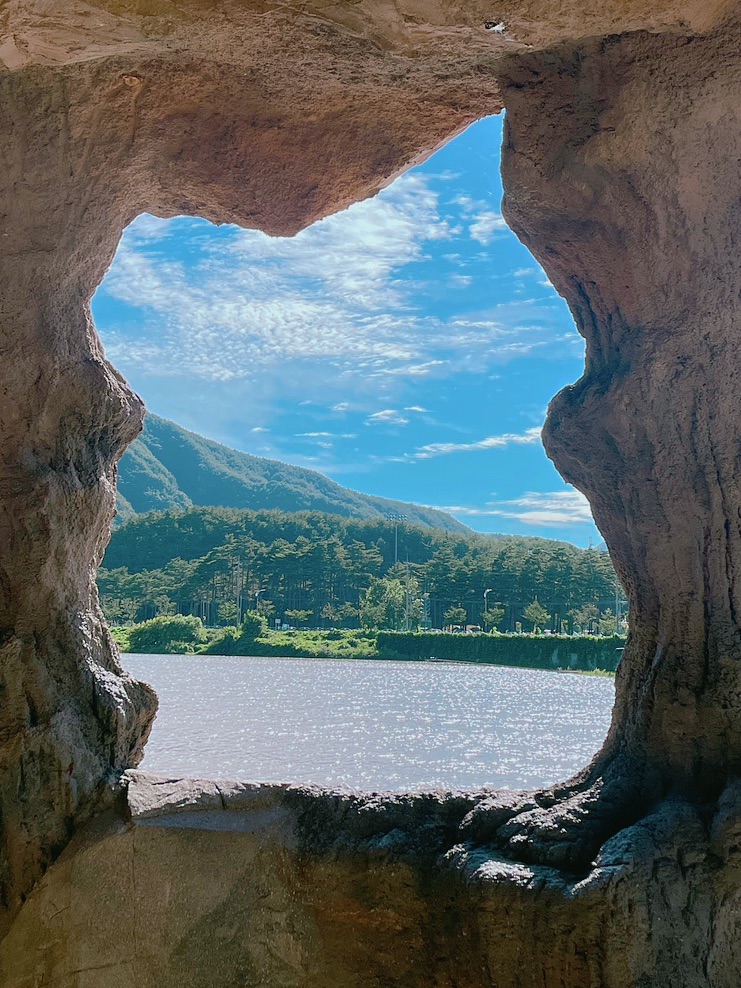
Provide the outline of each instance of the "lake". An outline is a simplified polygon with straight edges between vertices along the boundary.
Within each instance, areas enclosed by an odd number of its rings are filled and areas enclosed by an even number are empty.
[[[121,658],[131,674],[152,684],[160,696],[160,708],[141,768],[157,774],[267,782],[296,782],[370,790],[393,790],[492,786],[517,789],[543,786],[566,778],[590,760],[607,733],[614,696],[614,679],[489,665],[376,661],[127,654]]]

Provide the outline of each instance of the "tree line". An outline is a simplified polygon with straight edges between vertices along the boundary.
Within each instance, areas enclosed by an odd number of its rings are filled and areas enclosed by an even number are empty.
[[[491,630],[616,631],[618,612],[625,607],[608,554],[540,538],[453,533],[409,524],[398,518],[359,521],[316,512],[291,513],[213,508],[195,508],[138,516],[115,531],[97,579],[106,619],[118,625],[174,614],[195,615],[208,625],[240,625],[248,611],[263,615],[272,626],[412,629],[475,625]]]

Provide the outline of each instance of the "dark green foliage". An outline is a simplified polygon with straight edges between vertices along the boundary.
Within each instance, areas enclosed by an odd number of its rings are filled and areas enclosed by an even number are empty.
[[[255,509],[276,509],[288,512],[311,510],[364,519],[402,513],[411,522],[466,533],[467,528],[445,512],[412,504],[366,495],[345,488],[317,472],[236,451],[188,431],[149,412],[143,433],[129,448],[120,462],[118,480],[120,521],[128,521],[133,515],[156,510],[184,509],[194,505]]]
[[[232,626],[237,619],[238,621],[239,611],[238,607],[231,599],[219,604],[218,609],[219,624],[225,626]]]
[[[533,631],[537,631],[547,626],[550,619],[550,615],[536,597],[523,611],[523,618],[532,625]]]
[[[127,520],[135,514],[156,510],[166,510],[191,507],[193,501],[180,489],[177,479],[161,462],[151,447],[152,441],[151,430],[157,417],[147,416],[144,432],[127,450],[119,465],[118,488],[118,502],[119,512],[124,515],[123,520]]]
[[[386,628],[403,629],[407,599],[403,581],[386,577],[382,579],[371,578],[369,586],[363,596],[359,613],[361,622],[364,628],[373,629]]]
[[[248,611],[244,616],[241,628],[241,637],[247,641],[253,641],[267,632],[268,624],[266,618],[260,614],[253,611]]]
[[[622,656],[623,638],[617,636],[605,637],[582,637],[530,635],[447,634],[380,632],[377,636],[379,658],[426,661],[431,658],[534,668],[588,671],[598,670],[614,671]]]
[[[204,647],[197,649],[206,654],[278,657],[365,658],[416,661],[427,661],[433,659],[581,672],[614,671],[622,655],[623,637],[579,637],[532,635],[445,634],[381,632],[374,634],[357,631],[312,631],[266,632],[256,638],[245,636],[240,628],[230,627],[224,629]],[[135,648],[129,643],[128,651],[151,651],[151,648]],[[126,629],[128,636],[138,640],[134,629]]]
[[[443,618],[445,625],[465,625],[467,620],[467,613],[464,607],[454,606],[445,611]]]
[[[285,621],[290,625],[296,625],[300,626],[305,624],[310,620],[313,615],[311,609],[286,609],[284,613]]]
[[[112,637],[116,644],[122,652],[126,652],[130,651],[130,634],[131,628],[118,627],[114,626],[109,629]]]
[[[361,632],[325,631],[303,631],[269,632],[263,637],[249,640],[242,635],[232,633],[237,629],[225,629],[225,633],[214,640],[203,650],[204,654],[237,655],[260,657],[361,658],[376,658],[376,639]]]
[[[505,608],[500,605],[494,605],[485,609],[482,615],[482,624],[485,631],[495,631],[501,623],[505,615]]]
[[[468,624],[484,625],[484,591],[495,630],[513,632],[536,597],[548,618],[541,630],[556,630],[586,612],[598,616],[614,605],[615,574],[606,553],[542,539],[454,533],[402,523],[396,534],[393,523],[384,519],[361,521],[313,512],[285,513],[215,508],[191,508],[137,517],[115,531],[97,580],[104,609],[111,622],[151,619],[162,608],[201,616],[208,625],[239,624],[247,610],[259,609],[281,625],[364,627],[403,630],[421,625],[441,628],[451,607],[464,610]],[[399,563],[395,564],[395,534],[398,538]]]
[[[207,638],[202,622],[198,617],[178,615],[179,616],[159,617],[144,622],[131,628],[128,635],[128,647],[131,652],[144,653],[176,653],[192,651],[198,646],[204,644]]]

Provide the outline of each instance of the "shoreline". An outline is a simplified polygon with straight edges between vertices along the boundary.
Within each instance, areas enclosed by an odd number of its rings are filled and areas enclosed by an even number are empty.
[[[467,634],[416,632],[366,632],[361,630],[295,631],[276,631],[255,637],[240,634],[238,629],[207,629],[207,641],[193,642],[157,640],[135,650],[130,647],[129,635],[132,629],[117,627],[110,630],[122,652],[132,654],[179,654],[318,659],[338,659],[429,663],[482,664],[578,673],[584,675],[613,675],[622,655],[624,639],[618,636],[568,636],[525,634]]]

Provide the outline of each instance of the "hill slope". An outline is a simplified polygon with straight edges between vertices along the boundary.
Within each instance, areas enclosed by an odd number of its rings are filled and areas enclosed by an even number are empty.
[[[118,488],[119,523],[144,512],[187,508],[193,506],[213,506],[256,510],[277,509],[285,512],[318,511],[358,519],[382,518],[394,513],[403,514],[410,524],[420,524],[455,532],[468,533],[469,529],[445,512],[408,503],[364,494],[345,488],[316,471],[242,453],[200,436],[155,415],[148,413],[143,433],[126,452],[119,466]]]
[[[475,533],[461,534],[404,523],[397,526],[386,519],[359,520],[316,512],[287,514],[276,511],[194,507],[189,509],[138,516],[114,531],[97,581],[104,609],[111,621],[143,620],[169,611],[198,614],[209,623],[239,623],[244,610],[260,601],[278,617],[312,624],[330,621],[357,628],[360,606],[366,601],[379,621],[382,611],[395,627],[413,604],[417,618],[441,628],[449,607],[465,609],[469,624],[485,623],[489,610],[503,630],[515,630],[518,623],[533,621],[524,612],[537,598],[555,629],[574,611],[589,606],[577,621],[581,625],[597,620],[596,611],[614,607],[615,574],[607,554],[547,540],[517,536],[491,540]],[[389,618],[388,606],[397,616]]]

